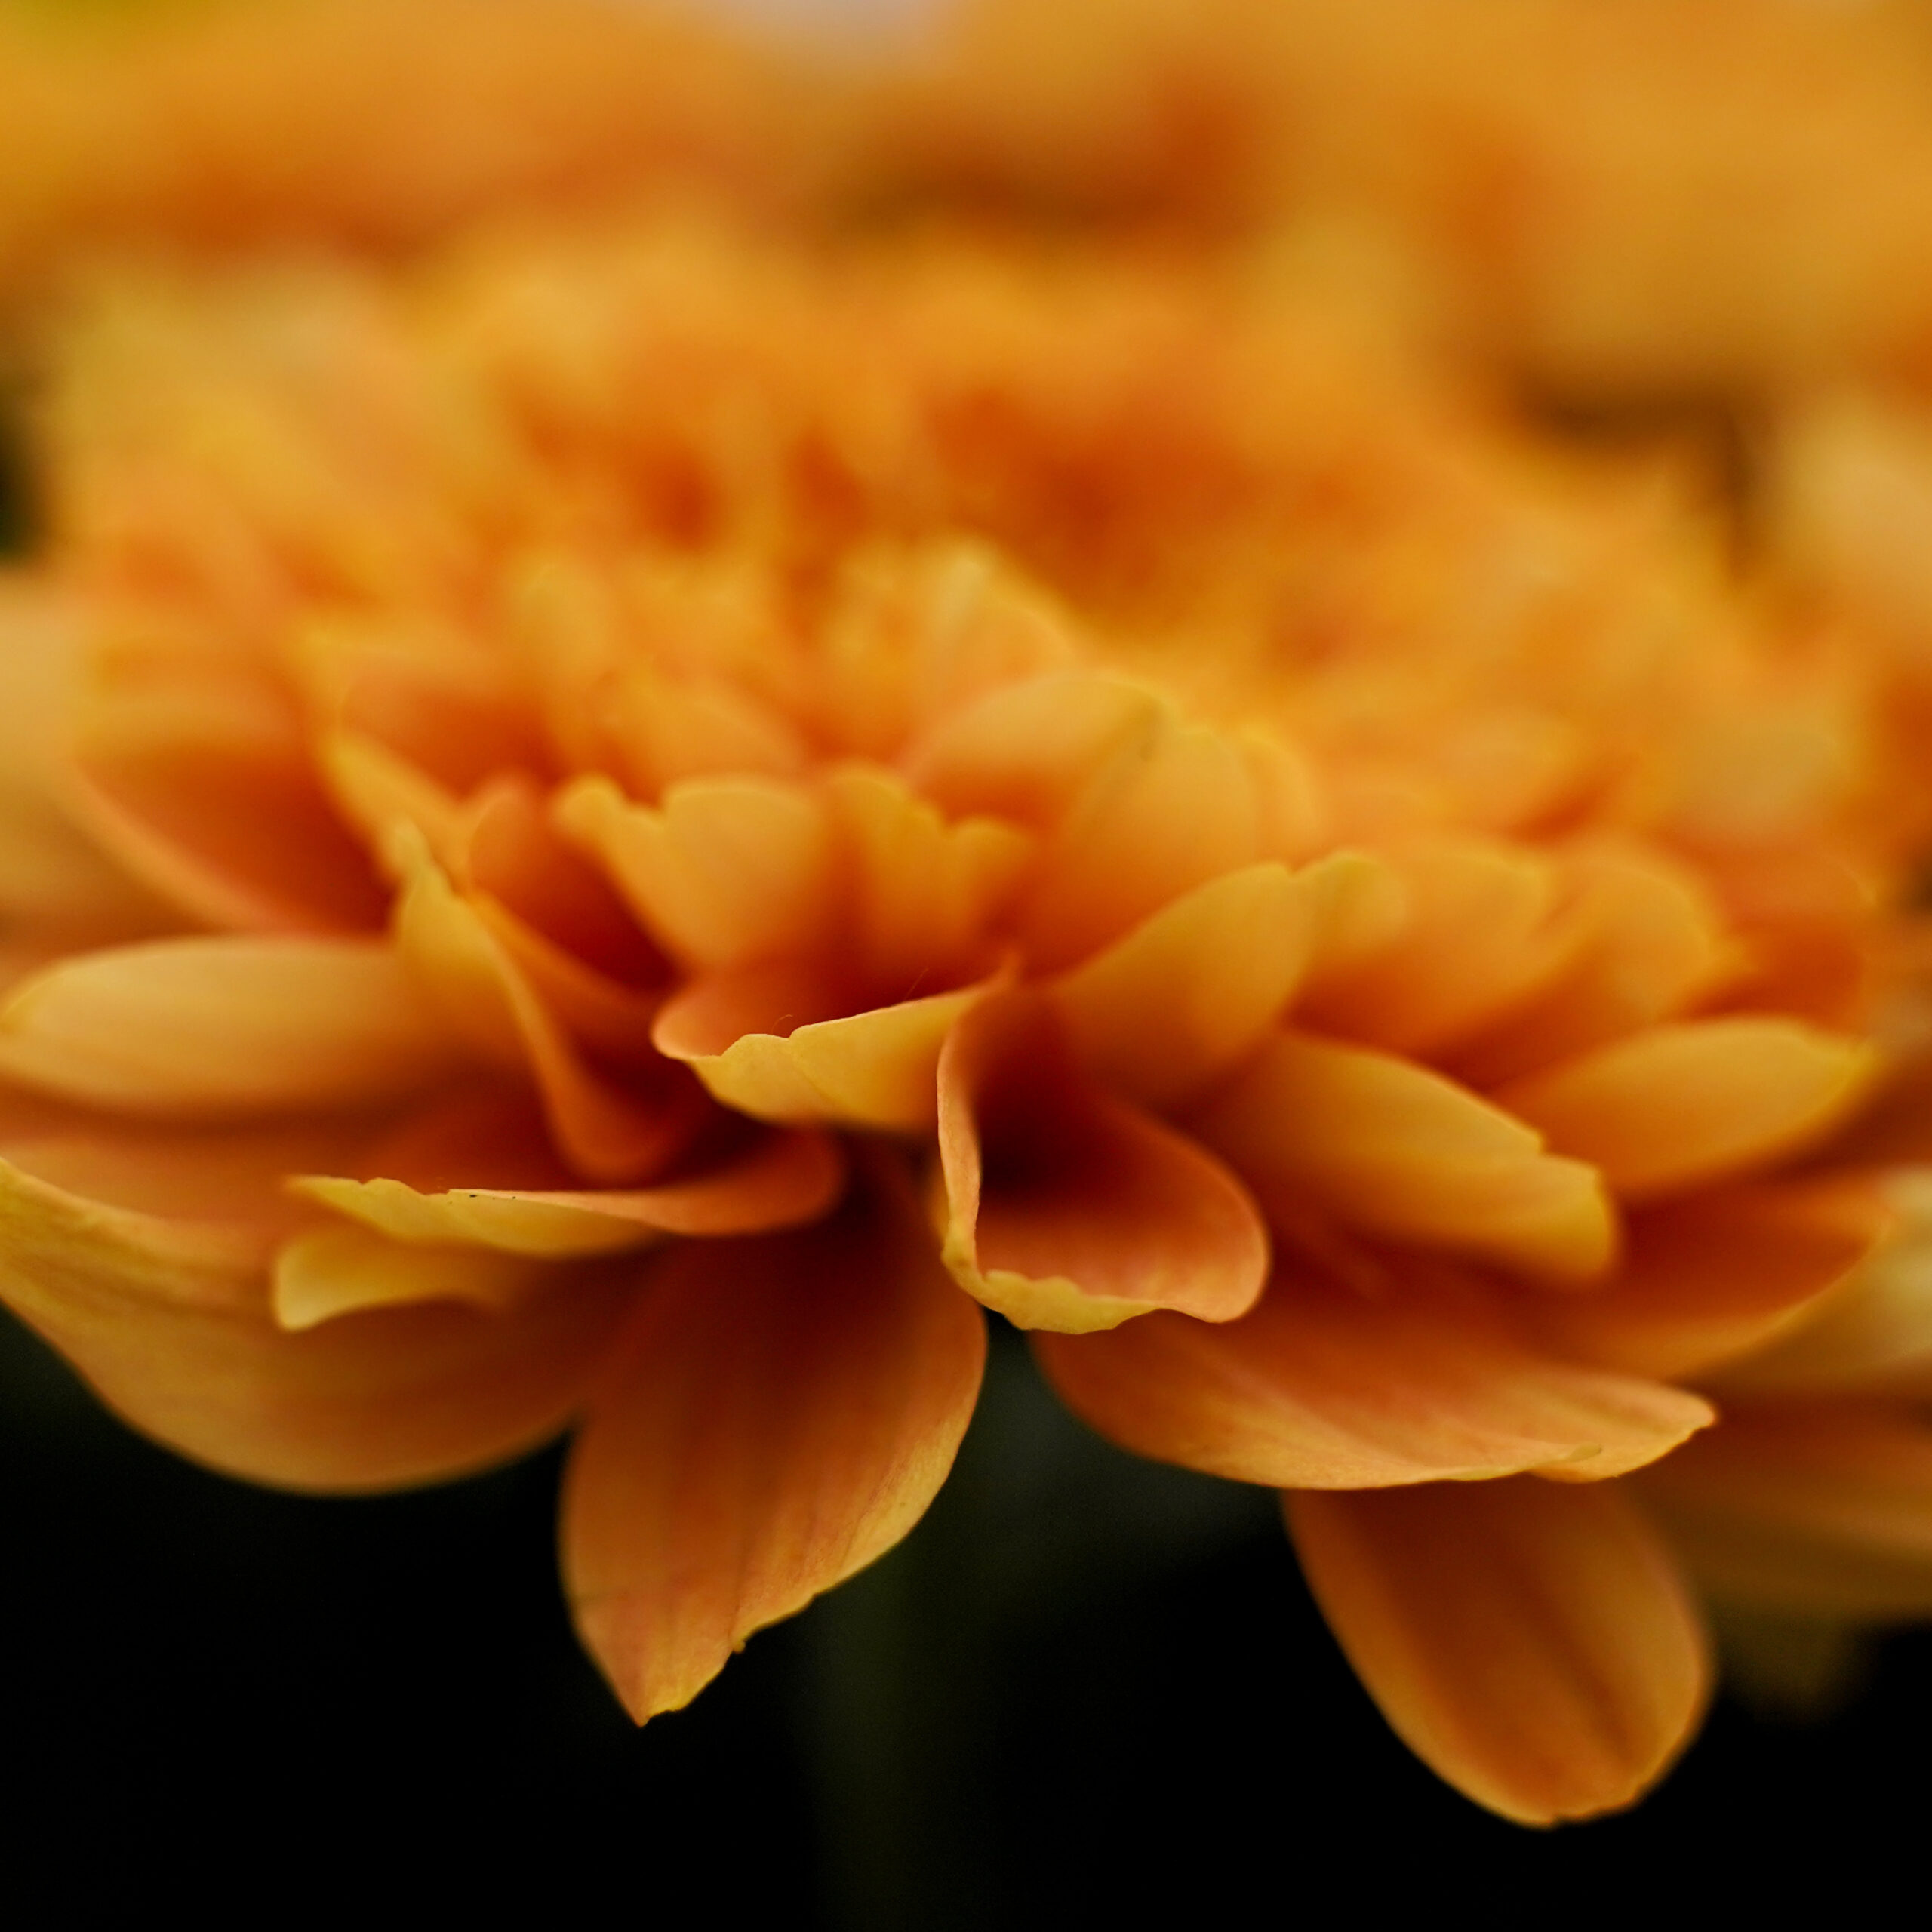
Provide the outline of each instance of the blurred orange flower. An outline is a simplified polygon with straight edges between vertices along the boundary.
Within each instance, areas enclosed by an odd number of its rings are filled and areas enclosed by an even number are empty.
[[[910,1526],[944,1478],[977,1392],[980,1305],[1034,1332],[1039,1359],[1071,1406],[1126,1446],[1287,1494],[1310,1581],[1401,1734],[1479,1801],[1527,1820],[1628,1801],[1687,1737],[1707,1683],[1698,1617],[1627,1475],[1666,1457],[1715,1414],[1686,1385],[1770,1346],[1813,1366],[1750,1383],[1658,1493],[1694,1553],[1841,1484],[1766,1484],[1775,1441],[1797,1468],[1916,1469],[1859,1446],[1905,1413],[1860,1407],[1790,1340],[1813,1306],[1856,1327],[1912,1220],[1869,1176],[1882,1155],[1845,1139],[1881,1059],[1872,1041],[1910,960],[1889,905],[1911,813],[1873,780],[1878,733],[1865,681],[1814,624],[1753,614],[1669,478],[1558,469],[1391,353],[1347,346],[1281,264],[1211,272],[1146,250],[1043,254],[936,235],[796,250],[680,221],[485,238],[415,269],[142,269],[97,277],[48,334],[47,560],[11,586],[1,1292],[137,1423],[190,1455],[260,1480],[371,1487],[475,1467],[577,1422],[563,1561],[577,1620],[641,1719],[693,1697],[749,1633],[841,1580]],[[1924,1590],[1924,1558],[1894,1539],[1894,1600]]]

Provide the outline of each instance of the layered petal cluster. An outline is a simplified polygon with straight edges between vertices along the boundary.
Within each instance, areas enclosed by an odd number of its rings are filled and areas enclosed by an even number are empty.
[[[1841,657],[1727,592],[1704,532],[1650,476],[1561,472],[1374,352],[1344,351],[1278,269],[959,241],[784,248],[675,220],[565,237],[501,233],[397,272],[285,266],[100,276],[50,324],[41,438],[50,548],[5,605],[18,779],[3,798],[11,986],[0,1020],[0,1291],[137,1425],[217,1467],[297,1487],[380,1487],[476,1467],[577,1422],[564,1503],[565,1573],[583,1637],[640,1718],[687,1702],[745,1638],[878,1555],[940,1484],[972,1408],[990,1309],[1024,1329],[1070,1407],[1128,1448],[1279,1491],[1315,1593],[1392,1723],[1445,1777],[1507,1816],[1544,1821],[1628,1802],[1688,1737],[1706,1689],[1703,1633],[1661,1519],[1745,1584],[1806,1536],[1844,1543],[1860,1481],[1912,1486],[1918,1423],[1827,1368],[1910,1272],[1912,1214],[1870,1176],[1900,1156],[1871,1112],[1882,1001],[1905,973],[1894,814],[1871,796],[1869,691]],[[1916,1491],[1857,1546],[1922,1586]],[[1719,1372],[1735,1380],[1741,1420],[1709,1429]],[[1622,1478],[1661,1461],[1657,1515]]]

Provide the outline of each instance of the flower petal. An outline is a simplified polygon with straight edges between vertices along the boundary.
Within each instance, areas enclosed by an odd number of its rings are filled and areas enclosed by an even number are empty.
[[[1561,889],[1555,868],[1547,858],[1521,848],[1472,840],[1446,840],[1395,855],[1395,869],[1406,890],[1407,915],[1399,928],[1374,955],[1351,962],[1346,974],[1315,977],[1302,1011],[1310,1024],[1404,1054],[1435,1054],[1481,1026],[1539,986],[1563,963],[1564,941],[1552,921]]]
[[[1932,1392],[1932,1171],[1909,1168],[1887,1175],[1881,1188],[1860,1191],[1872,1229],[1870,1238],[1829,1284],[1832,1291],[1780,1331],[1772,1346],[1726,1367],[1721,1383],[1726,1395],[1790,1396],[1884,1392],[1922,1398]]]
[[[1862,1043],[1788,1020],[1746,1015],[1657,1026],[1499,1089],[1496,1101],[1543,1132],[1555,1149],[1597,1165],[1620,1198],[1634,1201],[1683,1191],[1769,1161],[1817,1141],[1848,1115],[1869,1088],[1878,1065],[1872,1050]]]
[[[1858,1182],[1740,1185],[1660,1204],[1629,1218],[1624,1263],[1599,1294],[1541,1302],[1533,1312],[1538,1331],[1566,1352],[1629,1372],[1678,1380],[1749,1352],[1790,1330],[1798,1354],[1810,1331],[1810,1306],[1852,1275],[1882,1241],[1894,1217],[1875,1189]],[[1729,1371],[1727,1386],[1746,1369]]]
[[[1721,1598],[1799,1614],[1873,1617],[1921,1617],[1932,1612],[1932,1431],[1921,1414],[1866,1401],[1797,1402],[1734,1410],[1718,1427],[1644,1478],[1642,1493],[1700,1583]]]
[[[235,937],[168,939],[78,956],[45,970],[15,988],[0,1015],[0,1071],[9,1077],[78,1101],[134,1112],[191,1118],[217,1118],[374,1103],[400,1097],[448,1072],[459,1062],[457,1046],[386,945],[375,941]]]
[[[1014,893],[1035,847],[1032,836],[999,820],[975,817],[950,823],[891,771],[851,764],[834,770],[826,789],[851,863],[851,897],[840,934],[839,953],[878,1004],[900,1000],[923,984],[955,977],[987,952],[987,934]]]
[[[657,1079],[636,1073],[621,1087],[592,1069],[478,909],[457,892],[419,843],[408,860],[408,882],[397,906],[395,937],[401,958],[455,1027],[500,1066],[526,1069],[536,1082],[558,1143],[575,1169],[592,1179],[614,1183],[642,1179],[663,1168],[684,1147],[700,1125],[706,1103],[683,1072],[660,1060]]]
[[[371,1142],[371,1126],[362,1115],[333,1114],[272,1123],[254,1120],[238,1127],[209,1128],[74,1113],[43,1122],[9,1121],[0,1137],[0,1154],[24,1174],[105,1207],[127,1209],[174,1223],[218,1223],[256,1231],[264,1263],[275,1244],[311,1215],[286,1193],[286,1177],[309,1167],[352,1164]]]
[[[460,1301],[493,1312],[505,1309],[545,1279],[543,1262],[498,1248],[432,1247],[390,1238],[361,1227],[337,1223],[306,1229],[284,1244],[276,1256],[272,1276],[271,1303],[275,1320],[284,1330],[299,1332],[349,1313],[425,1303]]]
[[[903,763],[916,789],[954,819],[983,814],[1045,832],[1054,828],[1084,782],[1097,768],[1152,739],[1162,715],[1160,701],[1142,688],[1085,670],[1054,672],[995,689],[940,723]]]
[[[337,1176],[305,1174],[291,1183],[299,1194],[397,1241],[489,1249],[534,1257],[560,1258],[644,1247],[669,1235],[714,1235],[761,1232],[814,1219],[837,1200],[844,1171],[835,1143],[817,1133],[759,1132],[735,1158],[688,1177],[649,1189],[625,1191],[549,1191],[466,1187],[431,1194],[385,1177],[361,1182]]]
[[[433,1306],[350,1315],[300,1336],[283,1333],[270,1315],[266,1276],[252,1251],[238,1256],[201,1229],[100,1207],[0,1165],[0,1297],[78,1367],[108,1404],[138,1427],[195,1460],[249,1478],[303,1489],[366,1489],[407,1485],[485,1466],[552,1435],[572,1412],[628,1298],[616,1278],[586,1275],[499,1315]]]
[[[989,997],[965,1014],[948,1039],[940,1065],[939,1139],[946,1208],[944,1260],[968,1291],[1021,1326],[1087,1333],[1164,1306],[1208,1321],[1228,1321],[1251,1307],[1266,1279],[1269,1245],[1260,1217],[1238,1180],[1192,1142],[1088,1081],[1073,1062],[1049,1008],[1040,998],[1014,994]]]
[[[1582,1163],[1545,1153],[1538,1134],[1438,1074],[1388,1054],[1292,1032],[1275,1037],[1237,1078],[1189,1121],[1195,1132],[1235,1165],[1281,1226],[1326,1215],[1381,1238],[1434,1246],[1481,1258],[1539,1280],[1576,1283],[1600,1276],[1611,1262],[1617,1235],[1611,1209],[1596,1174]]]
[[[804,787],[774,780],[736,777],[690,780],[670,787],[657,809],[629,803],[607,779],[580,779],[560,796],[555,809],[560,828],[599,860],[652,937],[689,970],[726,971],[809,950],[820,937],[828,909],[834,903],[832,835],[823,801]]]
[[[930,1132],[936,1116],[937,1070],[943,1042],[959,1017],[1004,979],[1002,974],[952,992],[834,1017],[841,1001],[823,977],[811,970],[758,969],[699,980],[666,1004],[651,1036],[662,1053],[689,1064],[709,1092],[724,1105],[758,1119],[783,1122],[823,1121],[864,1128]]]
[[[1675,1016],[1718,987],[1737,967],[1736,943],[1726,932],[1723,913],[1703,881],[1690,869],[1652,853],[1611,847],[1568,854],[1564,869],[1571,897],[1558,913],[1555,940],[1569,957],[1551,982],[1500,1019],[1489,1034],[1456,1048],[1454,1063],[1458,1076],[1478,1086],[1494,1086]]]
[[[564,1499],[563,1539],[567,1584],[583,1636],[638,1721],[688,1703],[752,1632],[792,1612],[884,1552],[917,1521],[948,1472],[977,1395],[986,1349],[983,1318],[931,1260],[930,1242],[902,1180],[877,1174],[838,1216],[802,1233],[684,1246],[659,1263],[619,1352],[597,1389],[571,1459]]]
[[[76,755],[74,799],[100,844],[134,875],[198,918],[242,930],[328,931],[371,927],[380,921],[384,897],[365,854],[343,828],[309,764],[306,743],[281,695],[246,675],[198,679],[117,659],[103,673],[112,678],[89,706]]]
[[[1349,1660],[1395,1731],[1433,1769],[1476,1802],[1524,1824],[1588,1817],[1627,1806],[1661,1775],[1695,1731],[1709,1694],[1710,1671],[1704,1635],[1663,1546],[1627,1498],[1604,1488],[1583,1491],[1520,1481],[1502,1484],[1288,1497],[1287,1516],[1308,1582]]]
[[[1327,874],[1369,863],[1343,854],[1297,874],[1272,861],[1227,874],[1171,902],[1108,949],[1058,980],[1051,993],[1078,1057],[1115,1091],[1149,1107],[1168,1106],[1195,1093],[1260,1044],[1288,1002],[1312,955],[1330,894]]]
[[[1132,1451],[1228,1478],[1283,1488],[1358,1488],[1447,1479],[1479,1480],[1528,1470],[1555,1470],[1586,1481],[1616,1475],[1664,1454],[1712,1417],[1708,1404],[1683,1391],[1558,1359],[1507,1325],[1488,1297],[1445,1280],[1387,1285],[1374,1300],[1312,1272],[1278,1275],[1260,1304],[1239,1322],[1217,1327],[1169,1315],[1151,1315],[1104,1335],[1035,1337],[1035,1352],[1062,1398],[1093,1427]]]
[[[1240,745],[1228,735],[1160,714],[1146,737],[1120,750],[1095,771],[1054,834],[1044,842],[1020,931],[1028,959],[1044,971],[1064,968],[1109,946],[1174,899],[1224,873],[1278,854],[1263,850],[1263,804],[1253,770]]]

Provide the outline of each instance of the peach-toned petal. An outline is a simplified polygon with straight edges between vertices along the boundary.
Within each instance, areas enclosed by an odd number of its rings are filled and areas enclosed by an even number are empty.
[[[739,777],[691,780],[671,787],[657,809],[629,803],[606,779],[584,777],[561,794],[555,808],[559,828],[598,859],[654,939],[689,969],[724,971],[808,949],[820,938],[833,897],[834,850],[829,816],[822,798],[805,788],[769,779]]]
[[[463,885],[503,907],[522,926],[580,964],[585,971],[638,997],[662,985],[668,974],[664,961],[638,926],[604,875],[554,828],[548,798],[536,783],[521,774],[500,774],[472,795],[463,805],[454,869]]]
[[[1539,1331],[1569,1352],[1629,1372],[1679,1380],[1732,1360],[1787,1332],[1810,1333],[1809,1307],[1822,1296],[1835,1306],[1838,1287],[1863,1268],[1895,1220],[1876,1188],[1857,1182],[1746,1183],[1639,1211],[1629,1220],[1625,1258],[1614,1279],[1596,1295],[1540,1303],[1533,1312]],[[1726,1377],[1749,1374],[1741,1364]]]
[[[374,941],[235,937],[170,939],[75,957],[14,987],[0,1016],[0,1069],[9,1077],[73,1100],[139,1112],[208,1118],[368,1103],[396,1098],[448,1073],[458,1061],[456,1044],[386,946]]]
[[[178,1121],[153,1122],[61,1108],[42,1121],[8,1119],[0,1128],[0,1155],[23,1174],[92,1202],[171,1220],[226,1224],[237,1231],[252,1230],[264,1261],[277,1241],[312,1215],[285,1192],[288,1176],[320,1166],[350,1166],[372,1140],[371,1124],[360,1115],[329,1114],[285,1121],[251,1120],[239,1126],[190,1126]]]
[[[478,911],[460,896],[420,847],[408,863],[409,881],[396,909],[396,946],[404,962],[454,1026],[483,1054],[507,1069],[528,1068],[537,1086],[559,1145],[574,1167],[589,1178],[611,1183],[641,1180],[663,1168],[690,1140],[702,1116],[702,1097],[668,1062],[655,1081],[639,1076],[623,1088],[591,1069]]]
[[[336,730],[320,737],[316,751],[318,769],[334,804],[378,857],[386,860],[394,848],[396,829],[406,826],[420,834],[439,863],[449,866],[459,845],[461,819],[460,802],[448,790],[387,746],[355,734]]]
[[[1170,1106],[1195,1092],[1260,1043],[1287,1004],[1312,949],[1321,900],[1318,891],[1279,863],[1269,862],[1223,875],[1166,906],[1113,946],[1057,981],[1052,998],[1080,1059],[1118,1092],[1150,1107]]]
[[[977,1393],[985,1349],[983,1318],[940,1270],[903,1182],[876,1177],[837,1217],[800,1234],[686,1245],[660,1262],[623,1345],[596,1389],[571,1459],[565,1493],[563,1539],[567,1585],[584,1638],[638,1720],[688,1703],[749,1636],[872,1561],[912,1527],[946,1475]]]
[[[251,1251],[245,1260],[214,1244],[205,1230],[99,1207],[0,1165],[0,1297],[78,1366],[108,1404],[139,1427],[200,1462],[261,1481],[321,1490],[386,1488],[453,1475],[512,1454],[555,1432],[574,1409],[628,1300],[616,1279],[586,1275],[500,1314],[433,1306],[350,1315],[300,1336],[281,1331],[269,1312],[266,1277]]]
[[[531,768],[540,761],[535,735],[503,659],[454,627],[403,614],[393,608],[380,617],[338,611],[306,619],[294,629],[282,657],[307,700],[308,715],[318,724],[382,746],[451,793],[464,795],[497,772]]]
[[[305,931],[367,928],[380,921],[383,898],[366,856],[335,817],[293,723],[248,688],[180,695],[134,686],[94,706],[78,751],[73,799],[88,828],[115,860],[155,891],[197,918],[239,930]]]
[[[937,725],[903,762],[908,776],[921,792],[955,819],[981,814],[998,817],[1044,832],[1054,829],[1092,771],[1151,741],[1162,718],[1161,703],[1149,691],[1118,679],[1078,670],[1048,675],[995,690]]]
[[[841,1004],[823,976],[809,971],[756,970],[700,980],[666,1003],[652,1035],[660,1051],[688,1064],[719,1102],[755,1118],[773,1121],[820,1121],[900,1131],[928,1131],[937,1117],[937,1069],[943,1041],[959,1016],[1002,981],[1002,974],[955,991],[838,1017],[814,1019]]]
[[[1563,1361],[1509,1326],[1487,1297],[1444,1280],[1389,1284],[1373,1300],[1318,1275],[1282,1272],[1254,1311],[1238,1322],[1217,1327],[1171,1315],[1150,1315],[1104,1335],[1035,1337],[1035,1352],[1069,1406],[1100,1432],[1133,1451],[1233,1478],[1281,1487],[1355,1488],[1555,1469],[1586,1481],[1617,1475],[1665,1454],[1712,1419],[1706,1403],[1666,1386]]]
[[[1626,1807],[1660,1776],[1694,1732],[1711,1687],[1707,1647],[1697,1617],[1658,1537],[1627,1498],[1606,1488],[1580,1491],[1521,1480],[1505,1484],[1288,1497],[1287,1516],[1307,1580],[1344,1651],[1392,1727],[1432,1769],[1479,1804],[1523,1823],[1546,1824]]]
[[[965,1014],[947,1041],[940,1063],[938,1132],[946,1210],[944,1260],[964,1287],[1020,1326],[1086,1334],[1164,1307],[1210,1322],[1229,1321],[1251,1306],[1266,1278],[1269,1243],[1258,1211],[1235,1178],[1191,1141],[1094,1086],[1078,1069],[1044,1001],[1012,994],[992,995]]]
[[[1134,743],[1101,765],[1073,801],[1063,822],[1044,844],[1020,931],[1029,960],[1044,971],[1070,966],[1115,940],[1170,900],[1221,875],[1271,855],[1261,850],[1263,817],[1257,787],[1239,746],[1224,734],[1162,715],[1144,741]]]
[[[670,1235],[710,1235],[766,1232],[814,1219],[834,1204],[843,1182],[844,1167],[835,1143],[809,1131],[758,1133],[736,1156],[688,1177],[649,1189],[623,1191],[546,1191],[468,1186],[429,1194],[386,1177],[365,1181],[310,1173],[290,1183],[301,1196],[362,1223],[395,1241],[494,1250],[547,1260],[645,1247]]]
[[[1457,1047],[1453,1060],[1458,1075],[1478,1085],[1493,1086],[1675,1016],[1715,990],[1737,967],[1736,943],[1727,936],[1720,908],[1694,873],[1656,854],[1613,848],[1571,854],[1564,869],[1572,898],[1558,916],[1558,940],[1573,956],[1551,982],[1499,1021],[1491,1035]]]
[[[1623,1198],[1652,1198],[1708,1183],[1812,1145],[1847,1117],[1869,1088],[1877,1066],[1873,1051],[1862,1043],[1785,1019],[1742,1016],[1657,1026],[1497,1090],[1496,1100],[1543,1132],[1555,1149],[1595,1164]]]
[[[1232,1162],[1284,1226],[1325,1215],[1380,1238],[1435,1246],[1489,1260],[1533,1278],[1558,1283],[1592,1280],[1610,1266],[1617,1241],[1612,1211],[1597,1175],[1583,1163],[1546,1153],[1538,1134],[1445,1078],[1395,1056],[1294,1032],[1278,1035],[1189,1123],[1201,1138]]]
[[[982,697],[1064,668],[1073,656],[1066,616],[991,549],[977,542],[949,539],[921,549],[863,553],[842,572],[838,600],[814,670],[811,709],[826,740],[848,755],[888,758],[921,728],[967,711]]]
[[[626,666],[617,697],[615,723],[626,756],[626,771],[638,795],[654,799],[673,785],[706,777],[752,774],[780,779],[795,777],[808,761],[797,728],[774,708],[721,678],[677,674],[646,661]]]
[[[27,934],[47,934],[66,949],[147,937],[179,924],[177,915],[118,866],[81,832],[69,810],[65,758],[72,693],[80,667],[82,626],[66,600],[37,580],[0,571],[0,921],[14,944]]]
[[[1308,1023],[1407,1054],[1439,1052],[1479,1028],[1542,983],[1563,961],[1563,940],[1552,923],[1561,887],[1555,869],[1546,857],[1521,848],[1476,841],[1447,841],[1395,855],[1395,869],[1405,890],[1406,915],[1400,928],[1377,953],[1350,961],[1348,971],[1313,976],[1300,1010]]]
[[[464,901],[539,1002],[569,1034],[612,1066],[649,1073],[660,1058],[651,1041],[651,1030],[662,1003],[661,992],[636,989],[598,971],[511,911],[492,894],[472,885]]]
[[[1866,1197],[1871,1236],[1841,1271],[1829,1293],[1780,1331],[1770,1347],[1725,1367],[1718,1383],[1725,1396],[1829,1395],[1860,1390],[1922,1398],[1932,1392],[1932,1171],[1910,1168],[1894,1172]]]
[[[1932,1612],[1932,1428],[1914,1411],[1866,1401],[1779,1404],[1730,1412],[1721,1426],[1644,1476],[1643,1493],[1698,1581],[1719,1598],[1804,1614],[1883,1617],[1921,1617]]]
[[[983,817],[948,823],[933,806],[915,796],[894,774],[872,767],[847,764],[832,772],[827,789],[850,861],[851,897],[839,938],[839,952],[881,1004],[906,998],[936,973],[950,977],[959,965],[986,953],[987,933],[1011,898],[1034,852],[1035,839],[1016,827]]]

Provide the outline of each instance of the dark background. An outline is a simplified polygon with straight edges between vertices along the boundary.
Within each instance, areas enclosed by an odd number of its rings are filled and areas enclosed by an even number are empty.
[[[314,1500],[259,1491],[192,1469],[125,1431],[34,1339],[10,1324],[0,1334],[0,1750],[10,1767],[0,1835],[6,1896],[59,1900],[40,1924],[132,1903],[260,1911],[278,1923],[296,1902],[458,1901],[534,1887],[546,1924],[583,1906],[623,1921],[847,1927],[1334,1922],[1413,1906],[1457,1906],[1505,1922],[1629,1909],[1679,1922],[1684,1907],[1786,1902],[1816,1884],[1841,1906],[1902,1875],[1913,1890],[1885,1916],[1921,1924],[1932,1641],[1913,1635],[1881,1647],[1862,1696],[1824,1724],[1782,1725],[1725,1702],[1675,1777],[1633,1815],[1542,1834],[1500,1824],[1441,1786],[1398,1746],[1351,1678],[1306,1596],[1267,1498],[1127,1458],[1063,1417],[1010,1334],[1000,1337],[981,1414],[941,1503],[899,1552],[791,1623],[759,1636],[691,1708],[634,1732],[573,1641],[555,1580],[552,1451],[467,1483],[380,1500]]]

